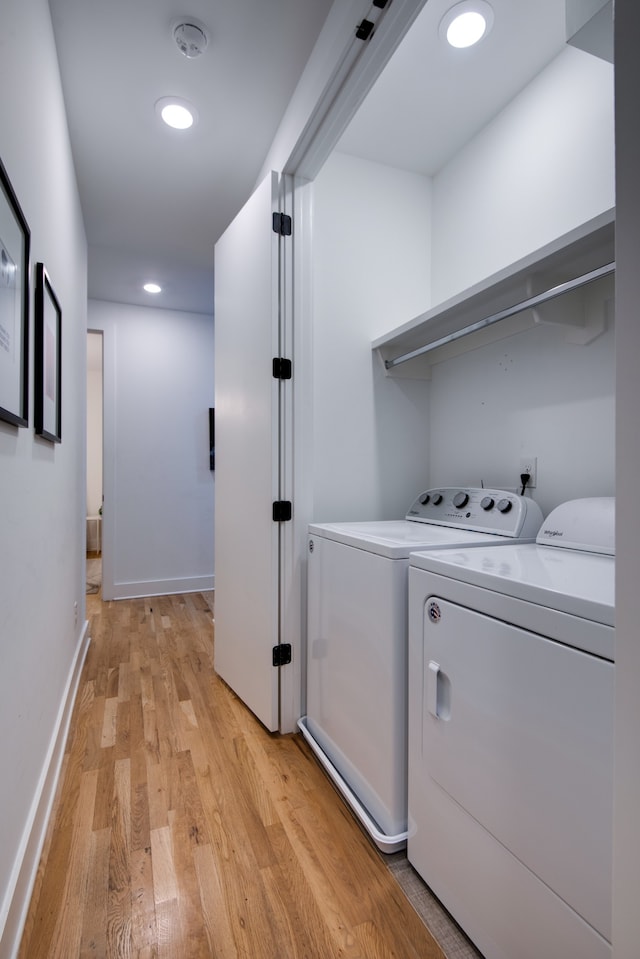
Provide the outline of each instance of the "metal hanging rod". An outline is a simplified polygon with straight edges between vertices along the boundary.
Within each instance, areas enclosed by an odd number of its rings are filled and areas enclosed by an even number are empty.
[[[579,288],[615,272],[615,261],[610,263],[552,288],[493,314],[457,331],[447,335],[424,346],[392,359],[384,361],[385,368],[389,370],[410,360],[507,318],[556,298],[566,293]]]

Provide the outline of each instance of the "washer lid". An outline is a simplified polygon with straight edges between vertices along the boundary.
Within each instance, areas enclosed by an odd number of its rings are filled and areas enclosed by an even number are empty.
[[[401,520],[371,521],[322,524],[310,523],[308,530],[310,534],[364,550],[392,559],[407,559],[413,551],[453,548],[459,546],[472,547],[494,545],[505,545],[512,541],[502,536],[491,534]]]
[[[543,523],[537,536],[536,542],[541,545],[552,546],[611,555],[615,555],[615,497],[595,497],[568,501],[555,508]]]

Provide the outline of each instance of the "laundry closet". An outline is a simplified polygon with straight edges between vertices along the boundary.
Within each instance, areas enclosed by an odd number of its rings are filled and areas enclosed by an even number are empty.
[[[299,727],[341,792],[381,849],[407,837],[409,860],[487,957],[552,954],[610,956],[613,676],[612,651],[587,663],[598,673],[591,686],[579,672],[587,657],[580,645],[560,686],[558,715],[544,728],[555,698],[545,675],[558,673],[566,639],[538,644],[549,658],[537,676],[529,663],[514,667],[514,633],[499,648],[497,623],[508,600],[498,597],[489,623],[477,582],[457,605],[442,598],[450,568],[421,582],[416,557],[437,555],[435,546],[409,556],[409,582],[385,593],[380,560],[362,533],[348,541],[349,521],[402,518],[416,495],[426,508],[447,486],[506,490],[517,486],[523,458],[537,464],[533,496],[546,516],[567,499],[608,505],[613,536],[614,454],[614,145],[613,64],[565,42],[505,102],[460,145],[450,134],[460,100],[481,101],[486,79],[472,69],[496,69],[479,55],[459,62],[470,85],[466,91],[451,74],[453,54],[432,44],[445,3],[426,5],[386,70],[315,180],[313,248],[314,520],[309,528],[306,714]],[[416,58],[425,52],[443,61],[431,96],[445,98],[450,117],[407,93],[403,104],[400,78],[423,74]],[[528,547],[489,544],[477,568],[513,583]],[[613,643],[613,560],[595,578],[607,594],[606,636]],[[465,488],[444,515],[474,518],[473,493]],[[545,763],[561,749],[563,723],[583,736],[582,746],[570,741],[556,770]],[[573,755],[594,756],[601,753],[582,784],[569,770]],[[450,564],[468,571],[479,548],[455,545]],[[551,868],[523,846],[540,848],[546,835],[559,856]],[[544,3],[553,35],[561,5]],[[409,806],[391,793],[409,781]],[[595,889],[581,889],[586,874],[597,878]],[[402,765],[408,725],[408,777]],[[531,709],[517,713],[532,688]],[[586,816],[577,825],[576,795]],[[594,859],[576,867],[580,851]],[[537,757],[527,751],[531,741],[541,749]],[[566,688],[577,694],[567,709]],[[517,655],[530,656],[530,640]],[[512,816],[513,837],[503,825]],[[496,19],[508,10],[496,3]],[[529,810],[536,822],[522,825]],[[511,606],[504,621],[516,622]],[[530,637],[543,631],[538,619]],[[564,817],[559,796],[568,798]]]
[[[404,57],[419,56],[447,4],[428,2],[398,51],[373,90],[314,182],[313,276],[313,455],[314,521],[402,517],[418,490],[441,484],[517,486],[521,454],[537,457],[537,485],[533,493],[545,514],[562,501],[579,496],[614,494],[614,365],[612,276],[430,353],[427,357],[385,371],[383,357],[402,354],[402,336],[394,346],[392,333],[425,314],[435,318],[423,324],[425,342],[438,321],[438,306],[455,297],[464,310],[466,291],[493,285],[491,278],[507,276],[519,260],[532,263],[512,298],[516,302],[583,271],[581,262],[541,276],[535,262],[552,248],[601,228],[605,239],[593,265],[613,259],[614,179],[613,64],[565,43],[524,87],[430,176],[399,165],[422,154],[416,138],[439,138],[439,127],[430,127],[431,105],[391,99],[403,74],[411,76]],[[564,16],[564,4],[544,4],[550,17]],[[404,127],[411,133],[405,152],[396,132]],[[408,111],[410,122],[401,127],[392,114]],[[470,59],[462,64],[470,84],[474,81]],[[489,294],[485,313],[476,311],[474,319],[493,312]],[[365,143],[367,156],[353,154]],[[431,96],[445,95],[436,85]],[[409,342],[421,342],[419,330]]]
[[[537,459],[536,487],[531,492],[545,514],[568,498],[614,494],[614,319],[612,274],[393,368],[384,365],[412,349],[586,273],[614,260],[614,144],[613,65],[606,57],[567,42],[566,18],[574,0],[541,0],[534,5],[495,0],[492,36],[502,35],[501,58],[474,53],[457,60],[441,46],[438,31],[449,0],[396,0],[386,8],[423,7],[329,156],[309,175],[283,153],[272,166],[292,173],[267,176],[216,246],[216,669],[270,730],[292,731],[304,708],[307,524],[402,518],[419,491],[438,485],[516,489],[523,455]],[[277,212],[278,237],[271,230],[272,210],[293,216],[292,237]],[[258,267],[246,260],[265,241]],[[602,6],[601,0],[576,0],[577,7]]]

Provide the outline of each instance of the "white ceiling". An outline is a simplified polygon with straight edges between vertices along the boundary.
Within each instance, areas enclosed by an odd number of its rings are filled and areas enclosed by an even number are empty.
[[[96,298],[200,312],[213,312],[213,246],[252,190],[283,113],[327,15],[331,0],[190,0],[186,8],[177,0],[49,0],[58,50],[72,144],[89,246],[89,296]],[[546,65],[565,45],[565,0],[490,0],[496,14],[492,32],[475,48],[459,51],[447,47],[438,35],[439,20],[454,0],[430,0],[339,142],[339,149],[431,176]],[[155,113],[155,101],[169,94],[189,99],[199,111],[199,124],[182,135],[162,125]],[[209,28],[209,47],[199,59],[188,60],[179,51],[172,38],[172,24],[192,16]],[[152,300],[140,288],[150,278],[163,285],[163,294]]]
[[[429,0],[341,139],[338,149],[393,166],[432,176],[477,132],[529,83],[565,46],[565,0],[490,0],[494,13],[494,22],[490,33],[473,48],[453,49],[439,35],[439,25],[443,16],[454,4],[455,0]]]
[[[189,0],[186,4],[180,0],[49,0],[89,249],[89,296],[149,306],[149,296],[141,290],[142,282],[154,278],[164,289],[153,305],[199,312],[213,312],[213,245],[251,192],[282,116],[331,6],[331,0]],[[170,94],[192,101],[200,116],[197,126],[182,134],[163,125],[155,113],[155,101]],[[173,39],[172,25],[191,16],[206,25],[210,45],[200,58],[191,60],[181,54]]]

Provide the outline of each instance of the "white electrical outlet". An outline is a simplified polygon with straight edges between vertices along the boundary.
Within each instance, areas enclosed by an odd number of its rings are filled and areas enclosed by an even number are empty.
[[[527,488],[535,488],[537,484],[537,457],[525,455],[521,455],[520,462],[519,474],[529,473],[530,478],[527,484]]]

